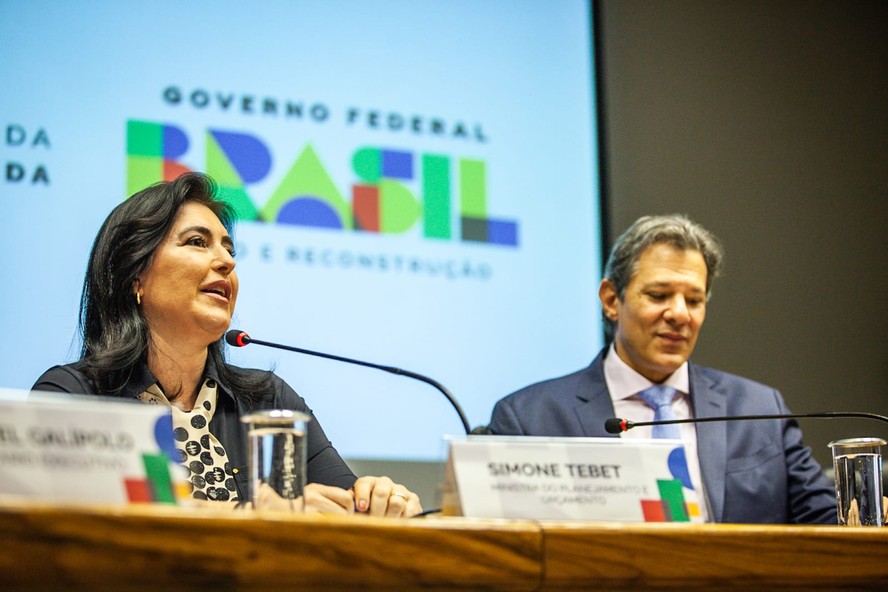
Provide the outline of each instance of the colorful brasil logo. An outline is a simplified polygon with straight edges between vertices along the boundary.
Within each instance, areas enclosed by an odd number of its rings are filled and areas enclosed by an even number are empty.
[[[669,452],[667,463],[672,479],[657,479],[659,499],[641,500],[642,510],[645,522],[688,522],[701,517],[699,502],[686,500],[683,493],[683,489],[694,490],[688,468],[684,446],[680,446]]]
[[[486,164],[481,160],[462,158],[455,161],[444,155],[424,154],[373,147],[359,148],[352,156],[352,170],[359,181],[351,184],[351,202],[346,201],[310,144],[306,145],[263,207],[258,207],[246,190],[247,186],[263,180],[271,170],[272,154],[259,138],[249,134],[211,129],[206,132],[206,173],[218,182],[221,197],[234,206],[238,219],[309,227],[391,234],[405,233],[421,221],[423,237],[448,241],[457,232],[461,240],[513,247],[518,247],[518,222],[490,218],[487,213]],[[174,179],[189,169],[178,161],[189,149],[189,137],[180,127],[130,119],[127,123],[127,190],[129,195],[159,181]],[[458,179],[458,230],[453,229],[453,173]],[[417,182],[421,192],[421,200],[405,185]]]
[[[123,485],[129,503],[156,503],[175,504],[182,500],[190,499],[191,483],[186,480],[173,478],[170,471],[170,464],[178,462],[178,452],[175,446],[173,433],[172,416],[168,412],[158,417],[154,426],[154,437],[159,449],[156,453],[143,452],[141,455],[145,472],[143,477],[125,477]]]

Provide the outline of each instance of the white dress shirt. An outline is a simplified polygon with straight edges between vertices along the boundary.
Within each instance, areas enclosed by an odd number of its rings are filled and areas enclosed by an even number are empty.
[[[616,416],[638,422],[648,422],[654,420],[654,410],[637,393],[654,385],[654,384],[626,364],[618,355],[612,343],[609,352],[604,361],[603,368],[607,387],[611,397]],[[702,481],[698,457],[695,424],[679,424],[681,438],[685,446],[688,468],[692,483],[699,496],[700,510],[704,521],[709,521],[705,490]],[[684,419],[694,417],[690,401],[688,365],[686,361],[662,383],[678,391],[671,406],[677,419]],[[652,426],[640,426],[622,433],[621,438],[652,438]]]

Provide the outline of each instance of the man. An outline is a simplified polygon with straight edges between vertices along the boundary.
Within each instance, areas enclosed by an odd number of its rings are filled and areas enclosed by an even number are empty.
[[[496,403],[489,428],[493,433],[516,435],[605,437],[604,420],[617,416],[634,421],[789,413],[779,392],[771,387],[689,362],[704,320],[712,282],[719,270],[723,251],[714,235],[681,215],[641,217],[615,242],[599,290],[608,343],[588,368],[566,376],[534,384],[508,396]],[[712,522],[741,523],[811,523],[838,524],[834,489],[802,440],[802,434],[795,420],[749,421],[713,422],[637,428],[624,433],[623,437],[661,437],[655,430],[676,430],[665,437],[681,437],[685,444],[692,483],[701,496],[705,520]],[[653,393],[666,391],[664,402],[645,401]]]

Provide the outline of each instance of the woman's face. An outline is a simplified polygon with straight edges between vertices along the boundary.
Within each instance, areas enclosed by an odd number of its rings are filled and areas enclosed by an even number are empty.
[[[238,291],[238,282],[233,255],[233,243],[225,228],[217,217],[207,206],[194,202],[187,202],[181,208],[169,232],[155,252],[147,270],[140,277],[135,288],[141,293],[141,308],[149,328],[154,335],[172,343],[195,342],[206,346],[218,339],[230,325]]]

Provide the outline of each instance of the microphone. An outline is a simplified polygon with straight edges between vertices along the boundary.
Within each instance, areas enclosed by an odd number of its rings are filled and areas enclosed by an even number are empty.
[[[248,333],[237,329],[226,331],[225,340],[229,345],[236,347],[243,347],[252,343],[259,345],[305,354],[372,368],[395,374],[409,377],[426,383],[434,387],[444,395],[456,411],[463,426],[466,434],[471,434],[472,430],[463,411],[453,396],[445,387],[435,380],[420,374],[395,367],[377,364],[335,355],[260,340],[251,338]]]
[[[838,418],[865,418],[888,422],[888,416],[862,412],[823,412],[819,413],[793,414],[758,415],[730,416],[695,418],[642,422],[635,422],[622,418],[610,418],[606,420],[604,426],[606,431],[611,434],[618,434],[639,426],[648,426],[689,423],[698,423],[718,421],[753,420],[776,419],[817,418],[833,419]]]

